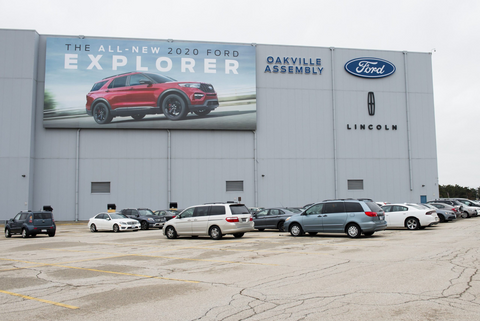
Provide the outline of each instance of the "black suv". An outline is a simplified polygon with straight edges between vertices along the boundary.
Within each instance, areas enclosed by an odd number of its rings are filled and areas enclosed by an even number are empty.
[[[120,213],[128,217],[139,221],[141,225],[141,230],[146,230],[150,228],[162,228],[165,222],[165,218],[160,218],[153,213],[150,209],[144,208],[139,208],[135,209],[121,209]]]
[[[34,237],[38,234],[47,234],[51,237],[55,236],[56,231],[56,227],[53,215],[51,211],[24,211],[19,213],[13,218],[6,221],[5,226],[5,237],[9,238],[14,234],[21,234],[24,239],[30,236]]]

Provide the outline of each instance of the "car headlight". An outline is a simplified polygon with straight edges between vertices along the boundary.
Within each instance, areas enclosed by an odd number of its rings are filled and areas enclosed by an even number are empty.
[[[291,218],[292,217],[287,217],[289,218],[286,218],[285,222],[289,221]]]
[[[152,221],[153,223],[154,219],[152,218],[147,218],[148,221]]]
[[[200,83],[180,83],[179,86],[183,87],[194,88],[198,88],[199,90],[200,86]]]
[[[119,224],[124,225],[128,224],[125,222],[119,222]]]

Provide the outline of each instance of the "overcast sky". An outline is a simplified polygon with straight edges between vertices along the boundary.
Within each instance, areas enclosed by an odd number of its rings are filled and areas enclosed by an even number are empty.
[[[432,52],[439,176],[439,185],[457,184],[476,188],[480,186],[480,172],[477,167],[480,157],[480,125],[480,65],[479,61],[480,37],[480,0],[409,0],[395,1],[385,0],[287,1],[255,0],[233,1],[185,0],[177,1],[151,0],[137,1],[83,0],[79,1],[59,0],[0,0],[0,29],[27,29],[34,30],[43,35],[80,35],[100,37],[115,37],[249,43],[371,49],[422,52]]]

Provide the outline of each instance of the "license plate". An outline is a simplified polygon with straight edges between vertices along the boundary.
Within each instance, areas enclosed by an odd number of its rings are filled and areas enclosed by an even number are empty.
[[[246,218],[242,218],[242,222],[246,222],[247,219]]]
[[[47,232],[47,230],[46,229],[42,229],[41,232]]]

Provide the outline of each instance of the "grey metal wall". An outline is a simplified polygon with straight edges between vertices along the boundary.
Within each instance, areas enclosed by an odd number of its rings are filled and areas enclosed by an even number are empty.
[[[14,213],[33,206],[34,125],[36,110],[37,69],[38,43],[39,35],[34,31],[0,30],[0,109],[1,113],[0,122],[0,204],[1,210],[0,218],[12,217]]]
[[[131,130],[95,130],[43,129],[42,118],[46,36],[38,36],[35,32],[0,30],[1,43],[8,43],[10,52],[0,51],[0,98],[2,114],[0,133],[0,177],[3,183],[0,198],[3,209],[0,219],[10,218],[28,202],[28,208],[35,209],[47,204],[53,206],[57,220],[84,220],[105,209],[107,203],[117,203],[117,208],[132,207],[166,208],[169,201],[177,201],[181,207],[207,202],[233,200],[239,197],[249,206],[300,206],[307,203],[335,197],[368,197],[384,201],[420,201],[420,195],[426,195],[430,199],[438,196],[438,187],[431,60],[430,54],[363,50],[261,45],[257,45],[257,128],[256,133],[245,131]],[[380,79],[364,79],[350,75],[344,69],[345,62],[356,57],[376,57],[389,60],[398,68],[394,75]],[[322,58],[322,75],[272,73],[264,72],[268,57]],[[398,125],[398,130],[348,130],[346,124]],[[111,192],[107,194],[91,194],[91,182],[111,181]],[[376,115],[370,117],[367,112],[367,94],[371,91],[376,95]],[[226,181],[244,181],[244,192],[226,192]],[[364,179],[364,190],[347,190],[348,179]],[[12,102],[10,92],[21,98]],[[16,105],[17,113],[13,113],[8,106]],[[18,130],[19,126],[25,127],[25,133]],[[20,88],[11,82],[21,82]],[[20,177],[27,170],[25,178]]]

